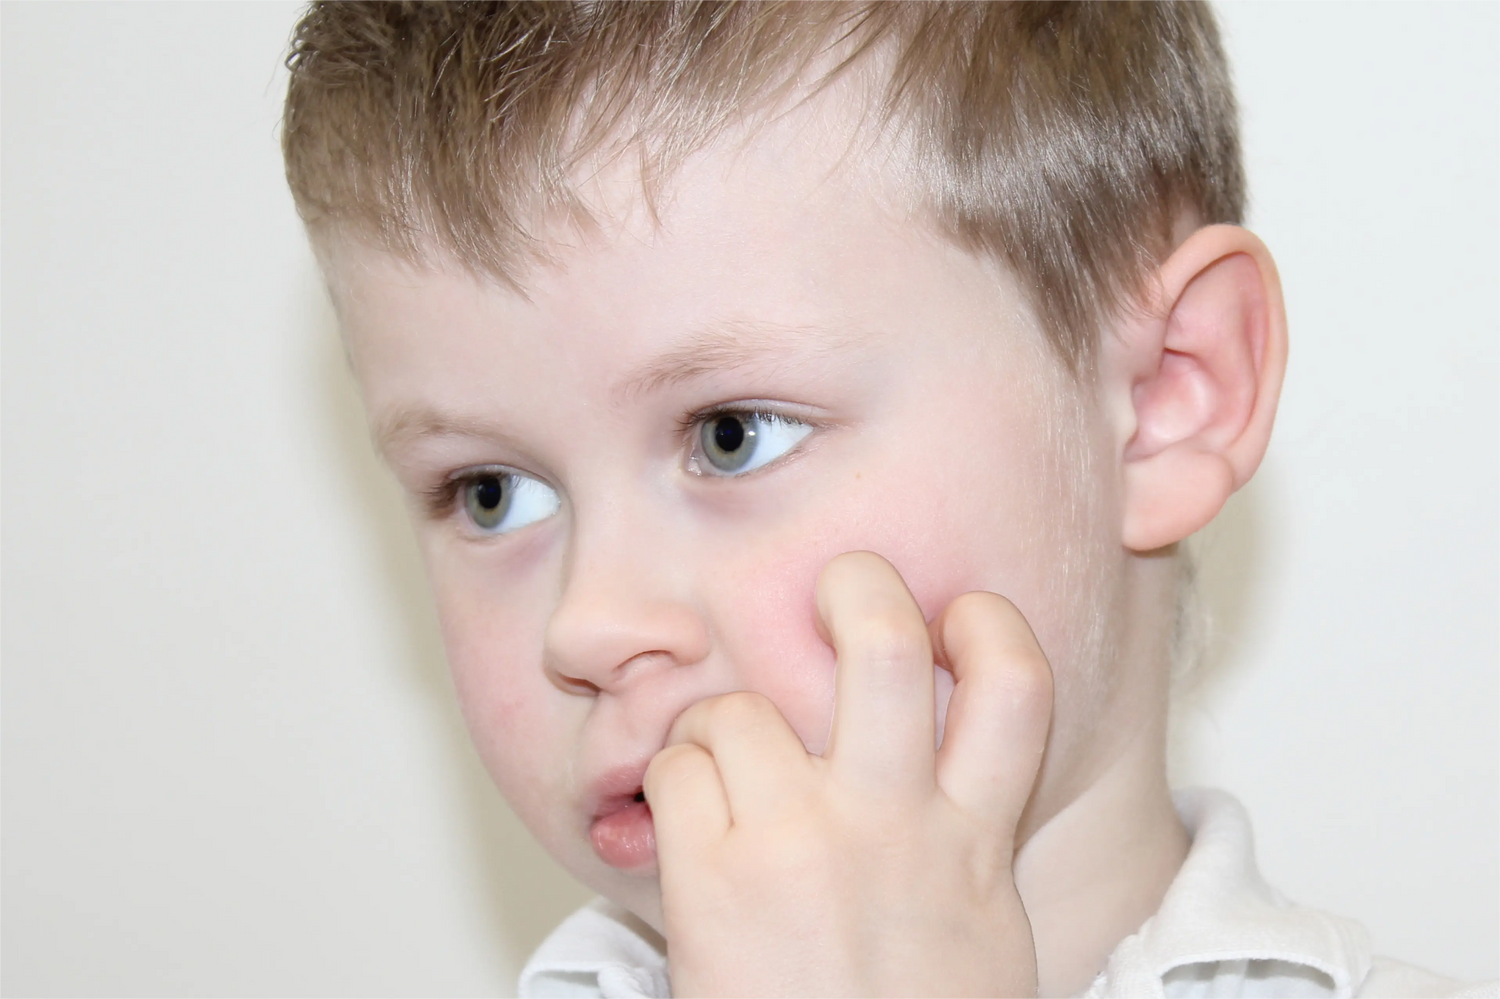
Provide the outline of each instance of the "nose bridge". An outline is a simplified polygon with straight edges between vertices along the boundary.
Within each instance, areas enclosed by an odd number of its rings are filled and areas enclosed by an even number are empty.
[[[692,601],[683,567],[674,557],[675,549],[669,520],[617,498],[580,509],[575,506],[572,535],[558,597],[545,634],[546,667],[565,680],[605,690],[618,689],[648,671],[697,663],[708,655],[709,637],[706,623]]]

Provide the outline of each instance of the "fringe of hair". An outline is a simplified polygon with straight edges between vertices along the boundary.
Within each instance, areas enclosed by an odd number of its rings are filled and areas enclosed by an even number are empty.
[[[1170,251],[1174,223],[1185,214],[1200,224],[1240,221],[1245,203],[1236,111],[1215,23],[1207,5],[1195,3],[941,2],[576,1],[572,2],[316,2],[310,6],[293,34],[283,136],[287,175],[302,216],[312,228],[345,228],[414,260],[436,250],[518,287],[519,268],[546,256],[532,229],[545,217],[589,218],[571,179],[575,168],[590,155],[636,152],[648,195],[685,157],[757,111],[817,90],[856,67],[880,66],[885,73],[876,124],[905,132],[912,185],[940,230],[974,252],[992,255],[1017,275],[1057,353],[1076,374],[1090,366],[1098,329],[1143,290],[1153,266]]]

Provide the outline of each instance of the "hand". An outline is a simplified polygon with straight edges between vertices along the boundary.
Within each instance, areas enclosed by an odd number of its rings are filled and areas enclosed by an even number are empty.
[[[683,713],[645,775],[645,791],[655,822],[670,975],[676,995],[1035,995],[1037,983],[1033,937],[1012,876],[1015,830],[1037,774],[1052,710],[1051,669],[1027,624],[1010,602],[991,593],[973,592],[954,600],[929,627],[897,572],[879,556],[864,552],[841,555],[824,568],[815,591],[821,629],[838,654],[833,732],[823,757],[811,756],[777,709],[762,695],[741,692],[704,700]],[[956,678],[942,747],[935,751],[933,663],[951,670]]]

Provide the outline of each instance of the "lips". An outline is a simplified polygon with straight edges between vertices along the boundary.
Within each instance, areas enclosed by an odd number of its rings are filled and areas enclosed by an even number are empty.
[[[642,765],[618,768],[593,785],[591,799],[594,803],[590,825],[590,839],[596,854],[606,863],[620,870],[637,871],[654,866],[656,858],[654,826],[650,808],[642,794],[642,782],[646,766]]]

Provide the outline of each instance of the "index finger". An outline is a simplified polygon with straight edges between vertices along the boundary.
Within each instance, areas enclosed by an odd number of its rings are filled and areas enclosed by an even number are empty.
[[[904,791],[915,793],[930,789],[934,783],[935,718],[932,650],[926,623],[914,598],[893,566],[875,553],[857,552],[839,555],[822,571],[815,590],[819,620],[836,652],[835,705],[830,743],[824,755],[836,775],[863,790],[884,796]]]

